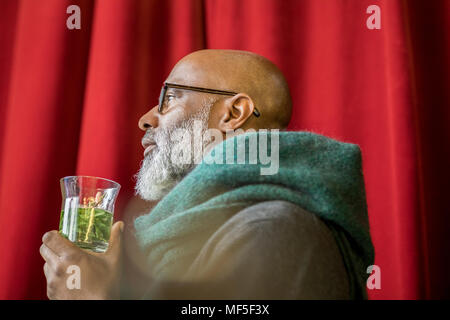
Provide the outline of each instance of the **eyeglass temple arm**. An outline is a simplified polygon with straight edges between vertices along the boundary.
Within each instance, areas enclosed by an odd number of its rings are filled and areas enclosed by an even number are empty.
[[[189,86],[179,85],[167,83],[163,86],[164,94],[165,96],[165,93],[169,87],[174,88],[191,90],[201,92],[214,94],[218,94],[234,96],[234,95],[238,94],[238,93],[230,91],[219,90],[203,88],[199,87]],[[255,108],[254,109],[253,114],[258,117],[260,116],[260,112]],[[162,101],[159,102],[162,103]]]

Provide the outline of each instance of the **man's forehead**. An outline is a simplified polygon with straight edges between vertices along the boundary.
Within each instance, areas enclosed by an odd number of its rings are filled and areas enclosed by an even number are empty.
[[[180,61],[172,70],[165,82],[183,85],[217,89],[229,90],[223,77],[223,72],[221,72],[220,67],[213,67],[209,64],[189,61]]]

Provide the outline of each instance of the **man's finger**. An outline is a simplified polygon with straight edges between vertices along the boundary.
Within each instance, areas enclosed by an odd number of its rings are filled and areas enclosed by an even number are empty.
[[[113,256],[118,256],[121,250],[122,237],[123,233],[124,224],[122,221],[118,221],[112,226],[110,238],[108,247],[107,254]]]
[[[49,279],[50,269],[50,268],[47,262],[46,262],[43,267],[44,273],[45,276],[47,280]]]
[[[77,249],[77,247],[71,242],[58,233],[60,232],[55,230],[45,233],[42,239],[42,242],[57,255],[61,257],[67,254],[72,251]]]
[[[48,263],[53,263],[60,258],[59,256],[48,247],[44,244],[42,244],[39,251],[43,259]]]

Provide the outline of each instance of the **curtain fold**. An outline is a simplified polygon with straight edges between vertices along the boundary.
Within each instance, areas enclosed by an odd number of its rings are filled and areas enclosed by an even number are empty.
[[[177,60],[190,52],[204,48],[249,50],[264,55],[278,65],[288,80],[294,103],[293,115],[289,129],[311,131],[361,145],[369,213],[377,264],[381,269],[381,290],[368,290],[369,298],[377,299],[449,298],[450,279],[449,210],[444,201],[450,188],[449,112],[450,100],[450,5],[448,1],[384,0],[169,0],[77,0],[5,0],[0,5],[0,206],[0,299],[46,298],[45,279],[39,249],[43,233],[58,227],[61,197],[58,180],[64,176],[77,174],[101,176],[118,181],[122,186],[115,217],[121,219],[121,209],[133,193],[134,177],[142,158],[141,138],[143,134],[136,125],[140,116],[156,104],[162,83]],[[375,4],[381,8],[381,30],[370,30],[366,27],[367,7]],[[81,30],[68,30],[66,8],[74,3],[81,8]]]

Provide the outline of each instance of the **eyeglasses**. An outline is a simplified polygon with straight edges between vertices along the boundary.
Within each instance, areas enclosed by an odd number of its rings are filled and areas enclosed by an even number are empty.
[[[225,95],[233,96],[237,94],[236,92],[227,91],[211,89],[189,86],[182,85],[170,83],[164,83],[160,93],[158,110],[161,114],[163,112],[165,100],[166,93],[168,88],[174,88],[178,89],[194,91],[206,93]],[[260,117],[260,113],[255,107],[253,113],[256,117]]]

